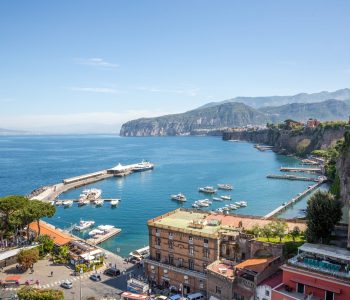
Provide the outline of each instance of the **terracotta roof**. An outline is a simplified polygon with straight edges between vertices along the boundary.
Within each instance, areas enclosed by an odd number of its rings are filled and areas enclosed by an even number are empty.
[[[71,241],[76,239],[60,230],[54,228],[53,226],[41,221],[40,222],[40,234],[43,235],[47,235],[51,237],[56,245],[60,246],[68,244]],[[38,227],[37,222],[32,222],[34,223],[29,224],[29,228],[33,231],[38,232]]]
[[[235,266],[238,269],[246,269],[254,272],[259,273],[263,272],[269,264],[277,258],[273,257],[271,258],[256,258],[248,259],[240,263]]]
[[[259,285],[266,285],[272,287],[270,288],[275,288],[277,286],[282,283],[283,275],[282,271],[277,271],[279,272],[275,273],[266,279],[262,281]]]

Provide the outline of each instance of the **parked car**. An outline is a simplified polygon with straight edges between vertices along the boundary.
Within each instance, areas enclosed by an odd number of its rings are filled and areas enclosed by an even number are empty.
[[[72,282],[71,282],[67,280],[61,283],[61,287],[65,288],[66,289],[71,289],[73,286]]]
[[[104,273],[105,275],[112,276],[119,276],[121,273],[119,269],[113,268],[109,268],[105,270]]]
[[[101,281],[101,276],[98,274],[92,274],[90,277],[91,280],[96,281]]]

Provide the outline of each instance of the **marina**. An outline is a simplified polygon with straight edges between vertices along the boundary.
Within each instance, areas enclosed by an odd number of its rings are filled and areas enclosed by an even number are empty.
[[[96,245],[100,244],[117,235],[121,232],[121,229],[117,228],[111,228],[108,232],[104,233],[103,231],[94,235],[93,237],[86,240],[86,242],[92,245]]]

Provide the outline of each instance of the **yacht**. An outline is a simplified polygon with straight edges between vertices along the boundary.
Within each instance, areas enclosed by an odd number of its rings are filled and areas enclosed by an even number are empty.
[[[192,206],[194,208],[200,208],[200,207],[197,203],[193,203]]]
[[[219,197],[222,199],[225,200],[231,200],[231,196],[229,195],[223,195]]]
[[[154,164],[151,163],[146,161],[142,161],[142,162],[137,164],[132,168],[134,172],[140,172],[153,169],[154,168]]]
[[[194,203],[201,207],[208,207],[213,203],[208,199],[204,199],[202,200],[198,200]]]
[[[62,203],[63,206],[66,207],[71,207],[73,205],[73,201],[71,200],[64,200]]]
[[[88,236],[93,236],[102,234],[105,233],[101,230],[97,229],[94,229],[88,233],[90,235]]]
[[[118,205],[120,200],[118,199],[114,199],[110,201],[111,206],[113,207]]]
[[[187,201],[186,197],[181,193],[180,193],[176,195],[171,195],[171,199],[177,201],[183,202]]]
[[[86,189],[82,191],[82,194],[80,194],[80,199],[86,199],[92,201],[93,201],[100,198],[102,193],[102,190],[94,188],[90,189]]]
[[[107,233],[108,232],[116,226],[110,225],[100,225],[96,228],[99,230],[103,232],[103,233]]]
[[[218,184],[217,187],[218,185],[218,189],[227,190],[232,190],[233,188],[233,186],[229,184]]]
[[[218,197],[213,197],[213,199],[212,197],[213,201],[222,201],[224,200]]]
[[[236,205],[240,207],[246,207],[247,206],[247,202],[245,201],[237,201],[239,202],[235,202],[235,206]]]
[[[78,201],[78,206],[83,206],[88,204],[91,202],[89,200],[80,198]]]
[[[86,220],[88,221],[81,220],[79,223],[79,225],[75,225],[74,229],[80,231],[86,230],[87,229],[91,227],[95,224],[95,221],[91,220]]]
[[[218,191],[216,190],[212,187],[211,186],[207,186],[205,187],[201,187],[199,188],[199,192],[201,192],[210,194],[214,194]]]
[[[63,204],[63,201],[62,200],[58,200],[54,203],[58,206],[59,206]]]
[[[94,201],[94,203],[96,207],[101,206],[103,206],[104,200],[102,199],[98,199]]]

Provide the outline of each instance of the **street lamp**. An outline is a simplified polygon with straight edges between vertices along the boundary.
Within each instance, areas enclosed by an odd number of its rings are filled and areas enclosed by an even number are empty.
[[[82,299],[82,290],[81,281],[81,277],[83,273],[83,268],[80,268],[80,273],[79,271],[80,275],[79,277],[80,279],[80,300]]]

